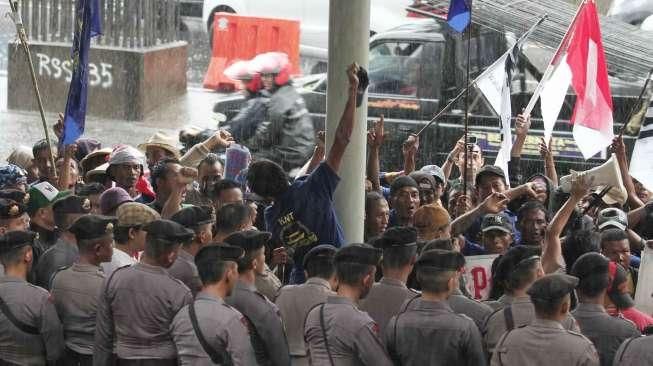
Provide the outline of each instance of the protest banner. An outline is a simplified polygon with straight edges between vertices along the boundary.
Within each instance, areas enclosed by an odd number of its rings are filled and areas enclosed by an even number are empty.
[[[493,262],[498,256],[496,253],[491,255],[465,256],[466,262],[464,275],[467,289],[475,300],[487,300],[491,286],[491,267]]]
[[[653,249],[646,247],[641,254],[641,260],[635,297],[635,307],[639,310],[648,314],[653,314]]]

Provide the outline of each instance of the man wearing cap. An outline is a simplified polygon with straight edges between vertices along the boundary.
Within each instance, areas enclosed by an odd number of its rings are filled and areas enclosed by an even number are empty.
[[[610,286],[607,292],[607,296],[605,300],[605,307],[608,313],[613,316],[621,316],[633,322],[640,331],[644,333],[647,327],[653,325],[653,317],[635,308],[635,304],[628,290],[628,272],[623,266],[616,262],[610,261],[608,269],[610,278]]]
[[[59,238],[56,244],[47,250],[40,258],[36,268],[36,284],[44,288],[49,290],[53,274],[61,268],[72,265],[79,257],[79,252],[76,243],[76,237],[70,230],[73,223],[81,217],[88,214],[91,208],[89,199],[73,195],[69,195],[56,201],[53,206],[53,212],[56,226],[59,231]]]
[[[30,219],[26,211],[25,205],[10,199],[0,198],[0,236],[8,232],[18,230],[29,230]]]
[[[134,200],[129,194],[129,193],[122,188],[118,187],[113,187],[106,190],[101,194],[99,202],[100,208],[100,213],[103,215],[112,216],[116,216],[116,210],[123,204],[129,202],[134,202]]]
[[[55,273],[53,277],[51,293],[59,316],[63,324],[66,349],[63,361],[68,365],[92,366],[92,361],[97,308],[100,292],[105,276],[101,269],[100,264],[111,260],[115,218],[93,215],[88,215],[80,218],[71,226],[70,231],[75,235],[79,254],[79,260],[71,266]]]
[[[436,183],[435,178],[431,175],[427,173],[420,171],[413,171],[409,176],[415,180],[418,186],[419,193],[420,199],[420,205],[424,205],[433,204],[441,205],[441,202],[439,200],[439,196],[436,196]]]
[[[428,241],[438,239],[445,239],[451,237],[451,219],[448,212],[443,207],[435,205],[425,205],[416,210],[414,217],[414,225],[417,230],[417,235],[418,241]]]
[[[0,189],[17,189],[25,192],[27,184],[27,172],[23,169],[15,165],[10,164],[0,166]]]
[[[395,227],[389,229],[378,239],[372,244],[383,251],[381,264],[383,275],[379,282],[374,284],[368,295],[360,303],[360,309],[367,312],[379,327],[382,335],[390,318],[398,313],[402,305],[406,300],[417,296],[417,292],[407,287],[406,283],[416,261],[417,245],[417,231],[410,227]]]
[[[631,268],[639,269],[641,252],[646,246],[646,240],[642,238],[639,234],[629,227],[628,220],[628,215],[621,209],[612,207],[601,210],[596,217],[596,225],[600,233],[601,232],[611,228],[616,228],[627,232],[631,248],[630,261]]]
[[[112,148],[103,148],[101,149],[97,149],[93,151],[88,154],[80,161],[79,165],[84,175],[90,171],[100,166],[108,161],[111,154],[113,150]]]
[[[265,260],[265,245],[271,237],[270,233],[251,230],[234,233],[225,239],[226,243],[244,249],[244,255],[238,262],[239,278],[231,295],[225,301],[242,313],[249,321],[251,327],[250,331],[257,362],[261,365],[272,365],[277,366],[290,364],[289,350],[283,323],[277,307],[256,289],[255,284],[256,271],[260,273],[264,270]]]
[[[0,262],[5,266],[5,274],[0,279],[0,300],[3,304],[0,309],[0,363],[11,365],[44,365],[48,363],[54,364],[59,358],[64,348],[64,340],[62,327],[56,312],[54,304],[50,301],[48,292],[41,288],[28,283],[27,278],[33,260],[33,256],[31,247],[37,234],[27,231],[13,231],[0,236]]]
[[[146,235],[145,226],[155,220],[160,219],[160,215],[155,211],[142,203],[132,202],[128,202],[119,207],[116,213],[117,221],[114,228],[114,241],[115,239],[113,254],[110,262],[101,264],[105,275],[108,277],[117,269],[124,266],[137,263],[138,254],[145,249]]]
[[[435,191],[434,193],[436,200],[440,200],[445,190],[446,186],[446,179],[443,170],[439,166],[435,165],[426,165],[421,168],[420,171],[426,173],[430,175],[434,178],[435,182]]]
[[[324,304],[314,307],[307,316],[304,329],[304,336],[307,343],[311,364],[316,365],[376,365],[383,366],[392,364],[382,342],[379,327],[367,313],[358,309],[356,304],[367,296],[373,286],[376,269],[382,254],[380,250],[366,244],[350,244],[338,250],[334,259],[338,287],[336,296],[329,296]]]
[[[528,294],[528,290],[535,281],[544,275],[538,249],[524,246],[517,246],[509,250],[505,255],[500,258],[493,277],[493,287],[491,291],[491,299],[497,295],[501,296],[495,305],[498,309],[488,316],[482,329],[484,336],[484,344],[488,353],[493,353],[496,345],[500,338],[506,331],[531,324],[535,317],[535,308]],[[567,314],[561,322],[563,327],[568,330],[579,331],[577,324],[571,315]]]
[[[42,182],[31,186],[27,194],[27,211],[30,218],[30,230],[37,233],[38,237],[35,241],[33,249],[34,251],[34,257],[33,268],[37,265],[40,257],[44,252],[56,243],[57,239],[55,231],[55,223],[52,208],[52,204],[59,198],[63,197],[65,193],[61,193],[53,186],[47,182]]]
[[[415,212],[420,206],[420,198],[418,185],[412,177],[408,176],[402,176],[395,179],[391,185],[390,200],[393,208],[390,211],[388,227],[399,226],[413,226],[413,221]]]
[[[247,326],[247,319],[237,310],[225,303],[224,299],[231,294],[238,279],[238,268],[237,261],[245,254],[242,248],[224,244],[207,246],[199,250],[195,258],[195,263],[198,269],[201,280],[204,285],[201,292],[197,294],[195,301],[181,309],[173,319],[170,329],[181,365],[227,365],[242,366],[257,365]]]
[[[568,315],[571,304],[570,294],[578,284],[578,278],[564,274],[551,274],[538,279],[528,291],[535,310],[535,318],[531,324],[505,333],[498,342],[491,361],[491,365],[550,365],[554,364],[563,365],[600,365],[599,358],[596,350],[591,341],[580,333],[564,329],[561,323]]]
[[[422,288],[422,295],[405,303],[399,313],[391,319],[385,331],[386,347],[395,364],[408,365],[486,365],[480,333],[475,323],[467,316],[454,313],[447,300],[455,289],[459,288],[460,269],[465,265],[464,257],[457,252],[434,249],[423,252],[415,265],[418,280]]]
[[[177,353],[169,328],[171,322],[180,309],[192,301],[191,291],[180,281],[170,276],[166,270],[173,264],[182,243],[192,240],[194,233],[173,221],[165,220],[154,220],[143,228],[147,232],[145,251],[139,263],[116,270],[103,284],[98,307],[93,365],[98,366],[113,365],[113,352],[115,348],[118,365],[165,366],[177,366]]]
[[[481,245],[484,252],[479,254],[504,254],[509,249],[513,242],[513,226],[508,215],[504,213],[498,214],[489,214],[484,216],[481,225]]]
[[[611,366],[615,353],[623,341],[631,337],[637,337],[641,335],[633,323],[622,318],[608,315],[603,305],[609,285],[609,260],[598,253],[586,253],[577,259],[570,272],[579,279],[579,283],[576,291],[579,302],[576,308],[572,313],[579,325],[582,334],[589,338],[597,349],[602,366]]]
[[[211,242],[213,236],[212,227],[215,222],[215,215],[211,206],[192,206],[183,209],[171,217],[171,220],[178,223],[186,228],[194,231],[194,236],[192,240],[183,244],[174,263],[168,270],[169,274],[173,277],[178,279],[191,289],[193,296],[202,289],[202,283],[199,276],[198,270],[194,262],[194,258],[198,251]]]
[[[317,305],[326,302],[327,297],[335,295],[333,291],[336,287],[335,272],[333,261],[336,251],[335,247],[326,244],[314,247],[304,256],[303,267],[306,271],[307,281],[300,285],[290,285],[282,287],[275,301],[286,327],[291,359],[291,365],[296,366],[309,365],[309,361],[304,340],[304,324],[309,311]]]

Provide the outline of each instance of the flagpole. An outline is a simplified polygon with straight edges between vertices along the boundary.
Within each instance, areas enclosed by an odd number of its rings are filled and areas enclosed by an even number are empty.
[[[549,78],[559,60],[560,53],[566,46],[569,41],[572,29],[583,7],[588,0],[582,1],[577,10],[559,45],[549,63],[529,102],[523,112],[524,115],[530,115],[539,97],[544,86],[544,81]]]
[[[627,118],[624,123],[623,123],[619,133],[618,138],[621,139],[625,131],[627,126],[639,105],[640,105],[649,83],[653,77],[653,67],[649,72],[649,73],[636,102],[633,106]]]
[[[468,196],[467,188],[468,154],[469,156],[468,147],[468,133],[469,111],[469,93],[470,63],[472,27],[472,18],[473,6],[470,6],[470,22],[467,28],[467,53],[466,76],[466,81],[465,85],[469,85],[465,90],[465,99],[464,108],[465,112],[464,119],[464,162],[462,175],[463,185],[463,191],[465,196]]]
[[[42,100],[33,64],[32,58],[26,33],[23,25],[21,16],[18,10],[18,4],[17,0],[10,0],[9,2],[12,13],[10,15],[16,27],[17,35],[28,59],[29,68],[38,106],[45,135],[45,138],[49,148],[49,155],[52,171],[52,175],[55,179],[57,178],[56,165],[52,149],[52,146],[49,134]]]

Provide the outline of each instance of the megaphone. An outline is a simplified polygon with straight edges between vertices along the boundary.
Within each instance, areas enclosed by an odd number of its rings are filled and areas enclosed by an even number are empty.
[[[583,172],[577,172],[572,170],[570,174],[560,178],[560,187],[564,193],[570,193],[572,186],[572,181],[576,179],[583,178],[587,181],[592,180],[592,188],[597,187],[611,186],[612,187],[604,197],[604,201],[610,201],[623,204],[627,201],[627,192],[623,183],[618,163],[614,154],[612,154],[609,160],[600,166],[591,169]]]

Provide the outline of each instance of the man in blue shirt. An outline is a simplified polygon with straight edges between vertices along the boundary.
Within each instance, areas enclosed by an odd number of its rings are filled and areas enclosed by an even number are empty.
[[[304,254],[313,247],[320,244],[330,244],[340,248],[344,242],[344,234],[333,207],[333,195],[340,179],[338,175],[344,153],[350,140],[355,121],[356,98],[359,81],[357,75],[359,68],[357,64],[351,64],[347,71],[349,82],[349,92],[346,106],[336,131],[334,142],[326,158],[310,175],[299,178],[289,185],[287,173],[277,164],[268,160],[262,160],[252,163],[248,170],[247,179],[250,191],[274,203],[264,211],[266,230],[273,234],[271,241],[274,246],[283,246],[293,253],[294,263],[290,283],[302,283],[304,278],[301,262]]]

